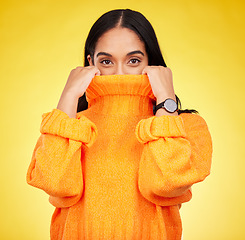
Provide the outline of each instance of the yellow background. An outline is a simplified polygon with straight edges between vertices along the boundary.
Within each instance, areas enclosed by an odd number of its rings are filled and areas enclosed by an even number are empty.
[[[25,178],[34,146],[38,137],[42,113],[50,111],[57,106],[58,101],[71,69],[82,64],[84,42],[91,26],[102,13],[115,8],[130,8],[142,12],[149,20],[155,29],[167,64],[173,71],[175,92],[180,99],[184,108],[196,109],[208,124],[213,140],[214,149],[212,170],[211,174],[204,182],[196,184],[193,188],[193,200],[183,205],[181,211],[185,240],[236,240],[245,239],[244,219],[245,215],[244,192],[245,175],[244,116],[244,80],[245,6],[244,1],[190,0],[134,1],[130,0],[86,1],[71,0],[67,1],[33,0],[10,0],[1,3],[0,21],[1,87],[1,163],[0,167],[1,195],[0,239],[7,240],[17,239],[34,240],[49,239],[50,218],[54,209],[48,202],[48,196],[42,191],[26,184]]]

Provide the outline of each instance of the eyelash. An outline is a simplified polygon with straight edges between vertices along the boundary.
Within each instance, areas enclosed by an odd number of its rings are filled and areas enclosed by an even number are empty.
[[[136,58],[133,58],[132,60],[131,58],[129,62],[134,61],[136,60],[137,62],[136,63],[132,63],[132,64],[136,64],[141,62],[142,61]]]
[[[99,62],[102,63],[104,65],[110,65],[105,63],[107,61],[109,61],[111,64],[111,61],[107,59],[103,60]]]
[[[100,61],[101,64],[106,65],[110,65],[111,64],[111,61],[107,59]],[[136,63],[132,63],[132,64],[136,64],[141,62],[142,61],[136,58],[132,58],[134,59],[130,59],[129,62],[130,63],[132,61],[138,61]],[[110,62],[110,63],[107,64],[106,62]]]

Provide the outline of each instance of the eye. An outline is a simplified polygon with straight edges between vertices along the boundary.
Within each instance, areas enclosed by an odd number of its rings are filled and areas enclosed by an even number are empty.
[[[137,64],[141,62],[139,59],[135,58],[131,59],[129,61],[130,64]]]
[[[109,65],[113,63],[109,60],[107,59],[105,60],[100,61],[100,63],[104,65]]]

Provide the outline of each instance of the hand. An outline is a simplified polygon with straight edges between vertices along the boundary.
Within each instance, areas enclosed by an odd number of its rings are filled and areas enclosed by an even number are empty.
[[[146,66],[143,70],[142,74],[147,74],[152,88],[153,93],[156,98],[157,99],[156,104],[158,104],[164,101],[165,99],[170,98],[176,101],[176,99],[173,84],[172,72],[169,67],[157,66]]]
[[[59,102],[57,106],[57,109],[59,109],[66,113],[67,113],[68,116],[72,118],[76,118],[77,108],[78,101],[79,97],[83,95],[95,75],[100,75],[100,72],[97,67],[93,66],[89,66],[87,67],[76,67],[78,68],[72,70],[68,78],[67,82],[60,98]]]
[[[76,98],[78,98],[82,96],[91,82],[95,75],[100,75],[100,72],[98,68],[94,66],[88,66],[86,67],[78,67],[74,69],[71,71],[64,89],[63,94],[66,93],[70,93]]]

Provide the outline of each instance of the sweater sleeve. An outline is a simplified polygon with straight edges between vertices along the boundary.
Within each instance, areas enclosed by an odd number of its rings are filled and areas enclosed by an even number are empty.
[[[27,183],[43,190],[50,195],[49,201],[56,207],[68,207],[75,204],[81,197],[83,192],[83,180],[81,158],[83,154],[84,148],[89,147],[93,144],[97,134],[97,128],[89,119],[84,116],[78,117],[76,119],[72,118],[62,111],[54,108],[51,112],[43,114],[40,131],[41,135],[37,141],[27,173]]]
[[[212,143],[211,136],[206,123],[202,117],[196,114],[182,113],[181,115],[175,116],[171,116],[151,117],[147,119],[142,119],[138,124],[136,128],[136,136],[139,142],[144,145],[139,167],[139,172],[138,183],[141,194],[147,199],[155,204],[165,206],[181,204],[190,200],[192,196],[191,187],[193,184],[204,180],[210,173],[212,153]]]

